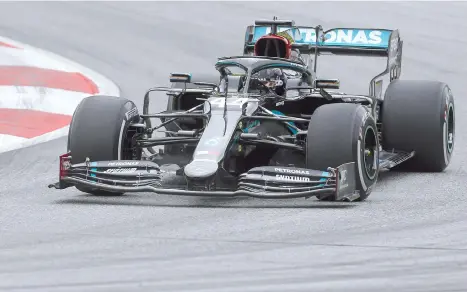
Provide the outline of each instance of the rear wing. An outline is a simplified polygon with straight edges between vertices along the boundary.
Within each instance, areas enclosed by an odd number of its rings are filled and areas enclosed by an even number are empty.
[[[332,28],[324,32],[320,26],[315,27],[299,26],[285,26],[277,25],[277,33],[287,31],[293,38],[293,45],[305,52],[314,52],[315,47],[318,47],[319,52],[326,52],[334,54],[365,55],[388,56],[391,42],[399,42],[399,35],[398,30],[358,28]],[[253,50],[255,44],[258,39],[272,32],[272,25],[252,25],[247,27],[245,38],[245,51]],[[258,23],[267,23],[266,21],[262,22],[258,21]]]
[[[334,28],[324,31],[322,27],[295,26],[292,21],[267,20],[265,21],[256,21],[256,25],[251,25],[247,27],[245,35],[244,54],[251,54],[258,39],[275,31],[278,33],[287,31],[293,42],[292,47],[299,50],[302,53],[315,55],[314,66],[314,71],[316,74],[317,62],[317,57],[321,54],[326,53],[338,55],[380,57],[387,57],[387,69],[371,80],[370,95],[375,95],[371,88],[374,87],[375,80],[386,74],[390,73],[390,80],[399,78],[401,72],[402,52],[403,41],[400,39],[399,30],[363,28]]]

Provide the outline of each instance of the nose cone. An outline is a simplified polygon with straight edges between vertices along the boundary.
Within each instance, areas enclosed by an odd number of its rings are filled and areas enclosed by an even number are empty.
[[[194,179],[205,179],[215,175],[218,169],[218,163],[215,161],[199,160],[195,160],[185,166],[184,171],[185,175],[189,178]]]

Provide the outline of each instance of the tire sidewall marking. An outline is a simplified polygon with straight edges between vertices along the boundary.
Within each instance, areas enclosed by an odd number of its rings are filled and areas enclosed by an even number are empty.
[[[134,103],[130,101],[126,103],[125,103],[123,107],[124,115],[123,113],[123,118],[121,124],[118,140],[117,154],[117,158],[118,160],[122,160],[123,143],[124,133],[128,128],[128,126],[131,122],[132,120],[136,120],[137,117],[139,117],[139,113],[137,108],[134,104]]]
[[[371,125],[374,125],[374,120],[369,111],[365,108],[359,129],[358,128],[359,133],[357,143],[357,171],[359,176],[360,184],[362,189],[366,194],[370,193],[374,184],[375,184],[378,173],[378,170],[376,170],[375,175],[371,178],[367,177],[370,182],[370,185],[367,185],[366,179],[366,171],[363,171],[363,166],[364,162],[363,160],[364,150],[365,136],[369,128],[371,128],[377,136],[377,129]],[[379,150],[378,143],[378,138],[375,136],[377,144],[375,156],[375,161],[378,165]]]
[[[365,131],[363,135],[363,146],[366,142],[365,139],[368,131],[371,130],[374,132],[375,136],[376,136],[376,133],[374,131],[374,128],[369,125],[368,124],[365,128]],[[365,169],[365,173],[370,180],[374,180],[377,175],[377,171],[376,170],[372,177],[368,175],[368,171],[369,170]],[[377,146],[374,155],[375,153],[374,163],[378,164],[377,158],[379,154],[379,151]],[[364,153],[362,154],[365,155],[364,151],[366,150],[363,148],[360,150]],[[377,137],[375,137],[376,138],[377,140]],[[377,165],[376,166],[377,168]]]
[[[122,153],[123,133],[125,129],[126,121],[127,120],[123,119],[121,125],[118,142],[118,146],[117,151],[118,151],[117,158],[118,160],[122,160]]]
[[[363,191],[367,191],[368,188],[365,182],[364,176],[362,168],[362,156],[361,152],[362,146],[362,140],[359,139],[357,143],[357,168],[360,180],[361,188],[362,186]]]

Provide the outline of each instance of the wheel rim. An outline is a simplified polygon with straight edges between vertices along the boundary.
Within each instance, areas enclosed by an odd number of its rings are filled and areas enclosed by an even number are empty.
[[[449,154],[451,154],[453,150],[454,146],[454,112],[452,104],[451,103],[446,113],[447,115],[446,119],[447,125],[447,130],[445,139],[446,139],[447,150]]]
[[[376,136],[374,129],[369,126],[365,131],[363,147],[363,153],[364,151],[363,160],[363,164],[366,174],[369,179],[373,179],[376,175],[377,171],[377,166],[378,152]]]

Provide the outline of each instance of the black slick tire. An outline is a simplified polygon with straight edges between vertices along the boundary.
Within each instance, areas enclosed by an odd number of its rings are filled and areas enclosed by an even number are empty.
[[[415,156],[399,165],[394,170],[429,172],[441,172],[449,165],[454,148],[455,126],[455,112],[454,99],[450,89],[447,84],[435,81],[428,81],[396,80],[391,83],[386,90],[382,111],[382,148],[388,151],[396,150],[410,152],[415,150]]]
[[[369,196],[377,180],[379,172],[379,143],[377,137],[377,127],[374,119],[366,108],[360,105],[354,104],[329,104],[318,107],[311,118],[308,130],[306,149],[306,168],[326,171],[329,166],[334,168],[346,163],[355,162],[356,186],[360,196],[358,200],[363,201]],[[325,197],[318,196],[318,199],[328,201],[336,201],[335,195]]]
[[[138,110],[133,102],[125,98],[109,96],[91,96],[82,100],[77,107],[73,115],[69,130],[68,139],[68,150],[71,154],[73,164],[85,162],[87,156],[92,161],[121,160],[132,160],[131,154],[127,152],[128,139],[127,134],[130,123],[139,120]],[[121,193],[112,193],[103,191],[99,191],[80,186],[76,188],[81,191],[95,195],[121,195]]]

